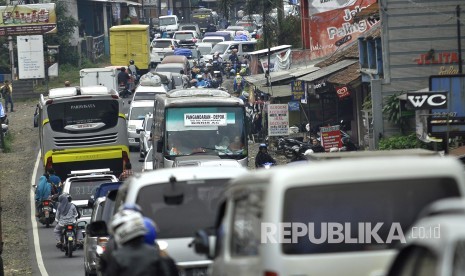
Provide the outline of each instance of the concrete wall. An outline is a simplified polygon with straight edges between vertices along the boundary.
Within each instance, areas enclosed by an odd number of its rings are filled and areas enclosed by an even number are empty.
[[[69,0],[71,1],[66,1],[68,10],[68,15],[72,17],[76,20],[79,21],[78,14],[77,0]],[[75,28],[75,32],[73,34],[72,38],[70,42],[71,46],[77,46],[79,41],[79,35],[78,28]]]

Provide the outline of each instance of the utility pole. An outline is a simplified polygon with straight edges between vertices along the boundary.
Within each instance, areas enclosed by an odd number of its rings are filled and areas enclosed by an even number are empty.
[[[462,58],[461,39],[460,13],[460,5],[457,5],[456,9],[457,31],[458,49],[458,65],[459,69],[457,73],[462,74],[462,65],[463,63]]]
[[[276,0],[277,16],[278,18],[277,31],[278,45],[280,45],[284,44],[283,37],[281,33],[282,27],[281,27],[285,16],[284,13],[284,11],[283,0]]]

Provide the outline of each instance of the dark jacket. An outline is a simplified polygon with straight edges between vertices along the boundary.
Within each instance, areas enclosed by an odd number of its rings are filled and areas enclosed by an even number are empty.
[[[324,147],[319,144],[317,145],[315,145],[310,148],[314,151],[313,152],[317,153],[318,152],[325,152],[325,151]]]
[[[122,71],[118,73],[117,78],[118,80],[118,84],[125,83],[123,84],[127,85],[128,81],[130,78],[129,74],[125,71],[126,72],[123,72]]]
[[[271,163],[276,164],[276,162],[268,153],[264,153],[260,151],[259,151],[257,155],[255,160],[255,164],[256,168],[258,168],[262,166],[263,164],[267,163]]]

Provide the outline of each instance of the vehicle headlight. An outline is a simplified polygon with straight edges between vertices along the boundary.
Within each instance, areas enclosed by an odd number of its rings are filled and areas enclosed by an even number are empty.
[[[128,128],[128,130],[132,132],[136,131],[136,126],[134,125],[129,125]]]

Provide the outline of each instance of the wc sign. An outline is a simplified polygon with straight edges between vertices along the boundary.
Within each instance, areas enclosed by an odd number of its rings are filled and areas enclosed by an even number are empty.
[[[443,92],[429,91],[431,92],[417,93],[407,93],[407,101],[410,106],[415,110],[430,109],[443,109],[447,108],[447,96],[448,92]]]

